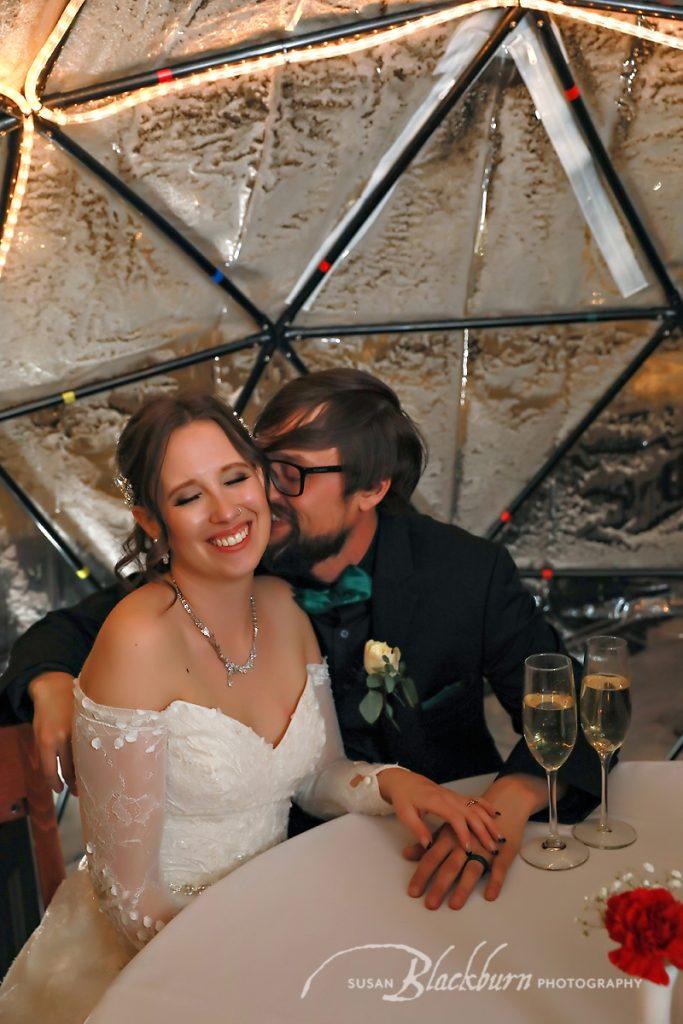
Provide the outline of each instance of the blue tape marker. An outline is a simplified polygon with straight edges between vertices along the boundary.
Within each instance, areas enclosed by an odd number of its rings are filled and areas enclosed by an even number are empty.
[[[212,279],[215,283],[219,284],[225,279],[223,273],[219,269],[215,269]]]

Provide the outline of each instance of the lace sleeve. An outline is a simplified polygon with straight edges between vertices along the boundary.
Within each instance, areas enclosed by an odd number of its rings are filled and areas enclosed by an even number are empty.
[[[393,808],[380,794],[377,776],[383,769],[400,765],[372,764],[361,761],[351,761],[346,759],[327,668],[325,663],[308,665],[308,669],[312,673],[317,702],[324,724],[325,742],[316,767],[301,783],[294,795],[294,801],[306,812],[318,818],[327,819],[351,812],[379,815],[393,814]],[[350,781],[359,775],[364,776],[359,784],[352,786]]]
[[[166,746],[166,732],[163,713],[107,707],[97,704],[84,695],[76,682],[74,687],[75,703],[73,730],[73,745],[81,814],[89,873],[101,906],[116,926],[138,950],[181,908],[161,879],[159,855],[164,817]]]

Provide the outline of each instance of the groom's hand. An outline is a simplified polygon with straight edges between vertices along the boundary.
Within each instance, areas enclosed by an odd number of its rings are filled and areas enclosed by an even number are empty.
[[[409,883],[408,892],[412,897],[420,897],[426,892],[425,907],[436,910],[447,896],[450,909],[461,909],[485,871],[477,860],[468,861],[465,851],[450,827],[444,824],[438,831],[430,848],[425,852],[418,843],[403,850],[403,857],[420,862]],[[472,836],[471,851],[483,857],[491,866],[484,892],[485,898],[490,901],[495,900],[501,891],[508,871],[521,846],[525,827],[530,815],[541,809],[547,803],[547,790],[543,780],[522,774],[506,776],[493,782],[483,796],[501,810],[501,815],[497,820],[503,840],[499,844],[499,853],[494,856]]]
[[[58,793],[64,788],[57,768],[61,767],[62,777],[75,796],[77,792],[71,745],[71,732],[73,712],[73,677],[63,672],[46,672],[32,681],[29,686],[29,694],[34,706],[33,729],[44,775],[54,791]]]

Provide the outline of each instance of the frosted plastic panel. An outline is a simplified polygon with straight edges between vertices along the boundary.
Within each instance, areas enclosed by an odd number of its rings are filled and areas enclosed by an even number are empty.
[[[25,75],[35,55],[51,30],[65,6],[64,0],[4,0],[0,6],[0,80],[18,89],[22,87]]]
[[[461,374],[463,353],[461,333],[452,332],[434,333],[427,334],[388,334],[339,339],[332,337],[297,342],[295,349],[310,370],[323,369],[341,365],[358,367],[375,374],[394,388],[408,412],[424,433],[430,452],[429,465],[416,494],[416,505],[422,510],[443,519],[449,519],[458,458],[457,439],[461,429],[460,418]]]
[[[683,355],[680,332],[656,351],[619,397],[603,413],[528,504],[524,506],[505,535],[520,565],[537,566],[550,562],[558,567],[613,566],[639,568],[680,567],[683,523]]]
[[[604,31],[588,30],[587,26],[571,26],[567,19],[562,20],[563,37],[570,42],[572,58],[589,90],[589,100],[615,165],[645,224],[678,287],[683,286],[683,135],[681,131],[680,90],[681,51],[628,39],[620,45],[622,61],[606,59],[616,55],[616,47],[606,45]],[[683,22],[658,22],[670,32],[683,37]]]
[[[178,372],[56,408],[9,421],[0,426],[0,463],[72,544],[85,552],[94,553],[106,570],[111,570],[121,553],[121,544],[133,521],[114,485],[114,452],[117,440],[128,419],[145,399],[154,395],[173,393],[179,388],[212,391],[229,401],[243,384],[256,356],[254,349],[217,360],[212,360]]]
[[[48,92],[63,91],[206,53],[221,51],[254,40],[277,38],[287,31],[297,33],[314,30],[331,23],[350,22],[387,13],[391,8],[404,9],[408,5],[399,0],[379,3],[339,2],[288,0],[213,0],[156,0],[152,4],[129,0],[117,4],[113,16],[111,0],[88,0],[49,80]]]
[[[56,553],[25,512],[0,484],[0,673],[4,668],[10,645],[29,626],[52,608],[76,601],[88,592],[87,588],[77,580],[73,572]]]
[[[379,46],[361,54],[265,72],[162,98],[99,122],[71,129],[75,139],[172,220],[212,258],[227,265],[230,275],[254,301],[273,315],[280,313],[288,292],[322,242],[365,185],[380,159],[433,86],[432,72],[454,29],[424,32],[390,46]]]
[[[461,468],[452,514],[464,527],[482,533],[540,467],[544,460],[601,395],[653,333],[655,325],[644,322],[599,325],[561,325],[552,327],[475,331],[469,333],[466,378],[463,383],[465,400],[461,454]]]
[[[14,241],[0,285],[0,324],[4,341],[0,350],[0,399],[5,406],[25,395],[65,388],[141,365],[143,353],[153,353],[158,360],[254,332],[254,322],[188,260],[101,183],[53,145],[37,137],[34,153],[33,170]]]

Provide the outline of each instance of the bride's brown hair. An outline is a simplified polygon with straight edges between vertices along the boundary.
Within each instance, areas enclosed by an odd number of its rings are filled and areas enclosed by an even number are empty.
[[[149,399],[128,421],[118,441],[116,452],[116,463],[119,474],[127,482],[129,503],[144,507],[161,525],[157,543],[150,539],[137,522],[123,544],[124,555],[115,565],[116,576],[125,581],[123,570],[132,564],[142,571],[144,580],[163,579],[168,569],[168,532],[160,507],[160,473],[170,437],[176,429],[197,421],[211,421],[217,424],[245,462],[257,469],[264,469],[264,462],[247,429],[229,406],[208,393],[195,392]]]

